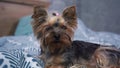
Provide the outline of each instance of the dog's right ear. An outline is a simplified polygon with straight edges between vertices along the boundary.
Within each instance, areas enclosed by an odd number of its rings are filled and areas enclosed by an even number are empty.
[[[45,23],[48,15],[47,16],[47,12],[46,9],[40,6],[35,6],[34,8],[32,17],[34,20],[32,23],[32,25],[34,33],[37,37],[38,38],[40,38],[42,35],[42,31],[41,33],[40,28],[38,28],[41,24]]]
[[[40,6],[35,6],[33,12],[32,18],[35,19],[41,17],[46,17],[47,16],[47,12],[46,9]]]

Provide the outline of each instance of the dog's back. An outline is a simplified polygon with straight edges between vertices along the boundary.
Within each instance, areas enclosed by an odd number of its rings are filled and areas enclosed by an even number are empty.
[[[89,68],[120,68],[120,50],[115,47],[111,46],[106,46],[98,44],[91,43],[82,41],[73,41],[73,44],[69,52],[70,52],[69,55],[66,55],[68,59],[69,58],[72,60],[71,63],[74,64],[71,68],[74,67],[72,68],[76,67],[74,68],[80,68],[80,66],[86,67]],[[70,54],[71,52],[71,56]]]

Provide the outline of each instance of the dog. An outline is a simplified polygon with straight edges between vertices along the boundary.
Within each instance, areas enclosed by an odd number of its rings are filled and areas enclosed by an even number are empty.
[[[39,7],[41,6],[36,6],[35,8],[34,6],[34,11],[32,17],[34,21],[33,20],[32,25],[34,33],[34,34],[40,43],[41,52],[40,59],[42,59],[44,62],[44,68],[120,68],[120,50],[115,47],[102,45],[93,43],[85,42],[86,41],[73,40],[74,34],[75,29],[76,31],[77,26],[77,22],[76,7],[74,6],[69,7],[65,9],[61,15],[57,14],[58,13],[53,13],[52,16],[49,16],[49,15],[45,8]]]

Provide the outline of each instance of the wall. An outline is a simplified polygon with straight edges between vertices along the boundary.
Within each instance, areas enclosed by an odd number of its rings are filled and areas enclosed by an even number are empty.
[[[82,19],[82,20],[85,24],[86,26],[93,30],[98,31],[104,31],[113,32],[119,34],[120,34],[120,0],[76,0],[78,17]]]

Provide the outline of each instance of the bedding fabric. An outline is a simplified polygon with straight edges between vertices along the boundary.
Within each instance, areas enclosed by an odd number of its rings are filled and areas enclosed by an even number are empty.
[[[29,35],[31,36],[18,36],[4,37],[0,38],[0,68],[43,68],[43,64],[42,60],[39,59],[38,56],[40,54],[40,50],[39,45],[35,39],[34,40],[33,35]]]
[[[31,55],[21,52],[22,51],[16,52],[2,51],[0,51],[0,68],[42,68],[43,66],[43,62],[37,58],[31,56]]]

